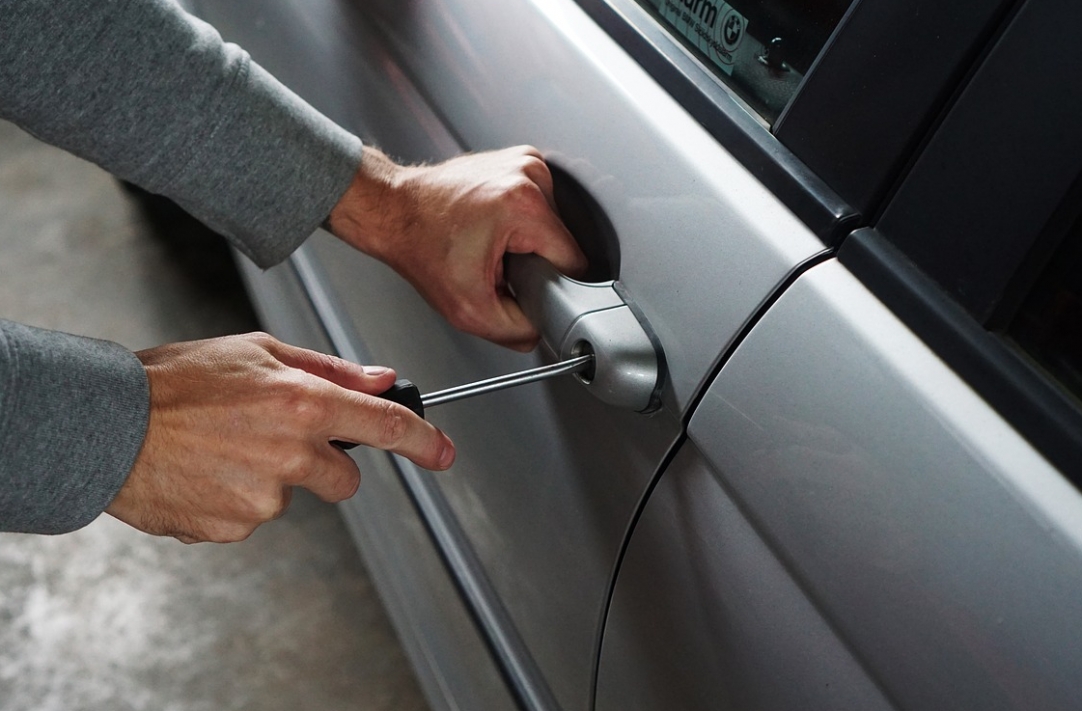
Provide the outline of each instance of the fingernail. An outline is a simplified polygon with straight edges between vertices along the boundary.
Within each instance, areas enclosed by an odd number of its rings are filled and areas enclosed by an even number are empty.
[[[448,440],[441,451],[438,462],[441,469],[447,469],[453,464],[456,452],[452,443]]]
[[[389,372],[389,368],[382,366],[364,366],[364,371],[366,375],[373,376],[379,376]]]

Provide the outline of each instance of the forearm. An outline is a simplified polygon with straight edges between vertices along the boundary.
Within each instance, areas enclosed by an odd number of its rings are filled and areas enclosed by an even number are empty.
[[[310,107],[254,63],[242,49],[224,42],[213,28],[187,15],[169,0],[23,0],[19,2],[0,0],[0,114],[49,142],[69,150],[150,191],[170,197],[229,238],[261,267],[277,263],[297,247],[326,217],[352,180],[361,156],[361,142]]]
[[[115,344],[40,330],[0,320],[0,531],[59,533],[75,530],[96,518],[119,492],[141,448],[149,415],[149,395],[145,371],[133,354]]]

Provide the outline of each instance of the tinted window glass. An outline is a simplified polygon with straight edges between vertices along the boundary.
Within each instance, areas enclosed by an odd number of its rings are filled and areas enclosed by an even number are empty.
[[[770,123],[777,118],[850,4],[850,0],[820,0],[810,3],[787,0],[739,0],[732,5],[720,0],[638,0],[655,14],[663,24]]]
[[[1080,217],[1043,272],[1009,328],[1008,333],[1025,351],[1078,397],[1082,399],[1082,217]]]

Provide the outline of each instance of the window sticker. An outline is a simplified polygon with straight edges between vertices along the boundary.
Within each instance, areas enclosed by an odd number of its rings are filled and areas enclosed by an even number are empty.
[[[661,17],[673,28],[697,48],[725,73],[731,76],[736,57],[744,43],[748,25],[747,19],[731,6],[720,0],[651,0]]]

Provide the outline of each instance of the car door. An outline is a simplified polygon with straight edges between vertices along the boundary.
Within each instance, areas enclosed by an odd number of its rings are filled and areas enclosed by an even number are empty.
[[[880,208],[913,152],[1005,11],[1006,2],[973,2],[962,11],[881,0],[830,4],[810,14],[791,3],[673,3],[549,0],[375,2],[255,0],[241,3],[200,3],[198,9],[276,74],[332,117],[402,160],[438,160],[459,152],[520,143],[536,144],[552,164],[576,237],[603,268],[596,277],[651,338],[662,366],[658,406],[649,413],[613,406],[571,378],[434,409],[430,417],[457,441],[461,457],[450,475],[431,476],[376,452],[356,452],[370,483],[344,508],[432,699],[473,708],[495,708],[507,701],[531,708],[589,709],[614,571],[628,534],[660,472],[682,456],[688,422],[724,359],[791,282],[830,256],[842,238]],[[361,360],[388,363],[428,391],[540,363],[552,354],[515,355],[452,331],[395,275],[325,235],[317,235],[284,268],[247,276],[269,326],[285,338]],[[906,52],[917,58],[899,75],[897,58]],[[930,23],[942,32],[920,34]]]
[[[720,354],[762,300],[799,264],[823,250],[822,242],[670,98],[574,4],[526,3],[385,4],[357,14],[343,7],[341,26],[362,27],[377,14],[360,62],[337,67],[332,90],[341,93],[356,83],[359,116],[336,115],[403,160],[441,159],[463,150],[531,141],[578,187],[596,202],[618,240],[618,274],[622,291],[661,342],[667,366],[662,408],[649,415],[606,405],[571,378],[432,410],[431,419],[454,436],[461,456],[452,475],[417,475],[405,461],[394,466],[414,476],[442,519],[452,565],[460,566],[460,585],[476,595],[471,608],[488,628],[489,642],[526,676],[525,691],[569,709],[590,707],[599,628],[613,566],[635,507],[681,430],[681,415]],[[541,363],[542,355],[520,356],[452,331],[395,275],[328,238],[317,236],[300,257],[309,289],[326,289],[333,303],[323,316],[345,330],[344,344],[372,361],[389,363],[428,391]],[[296,14],[294,28],[331,10],[285,3],[273,12]],[[375,496],[360,496],[347,511],[366,526]],[[282,50],[265,53],[264,64],[288,79],[300,62],[279,68]],[[208,6],[207,15],[229,34],[236,25]],[[419,95],[443,84],[454,88],[444,100]],[[260,58],[260,41],[237,30],[236,36]],[[717,283],[739,284],[729,298],[718,299]],[[319,101],[309,81],[298,76],[296,84]],[[325,47],[290,50],[311,53],[318,63]],[[412,74],[428,81],[416,89],[404,78]],[[384,82],[373,89],[364,71]],[[340,96],[326,110],[348,102]]]
[[[434,410],[429,418],[456,439],[460,457],[451,476],[415,478],[443,510],[453,551],[466,589],[481,590],[470,606],[488,616],[488,634],[507,646],[499,651],[524,676],[522,693],[571,710],[589,708],[600,621],[615,561],[636,504],[681,431],[680,414],[724,347],[767,294],[798,264],[823,249],[823,244],[673,102],[584,15],[571,4],[572,21],[531,4],[463,5],[452,14],[438,4],[391,8],[389,15],[412,32],[437,23],[428,37],[404,39],[413,55],[421,48],[488,53],[488,59],[438,56],[429,60],[459,86],[453,100],[509,109],[513,115],[475,116],[478,106],[463,113],[477,124],[454,123],[454,134],[419,102],[403,108],[392,129],[376,136],[378,144],[405,160],[440,159],[463,149],[534,142],[601,207],[619,243],[618,280],[663,345],[667,366],[666,406],[650,416],[606,405],[572,379],[499,394]],[[329,239],[317,237],[306,252],[315,280],[333,290],[338,307],[331,319],[348,325],[370,361],[390,363],[429,391],[542,363],[542,355],[520,356],[453,332],[394,275]],[[696,250],[673,250],[673,241],[713,241],[720,230],[734,238],[706,264]],[[711,286],[721,280],[742,283],[732,299],[718,302]],[[498,42],[492,47],[447,44],[463,32]],[[366,521],[373,497],[357,497],[350,515]],[[558,61],[543,64],[531,59],[519,71],[509,59],[543,55]],[[466,93],[487,78],[488,99]],[[597,64],[621,74],[619,84],[600,71]],[[669,274],[704,274],[674,283]],[[656,116],[641,116],[642,106],[653,106]],[[605,113],[621,116],[619,128]],[[538,66],[553,74],[536,76]]]

